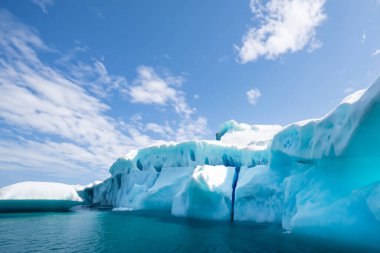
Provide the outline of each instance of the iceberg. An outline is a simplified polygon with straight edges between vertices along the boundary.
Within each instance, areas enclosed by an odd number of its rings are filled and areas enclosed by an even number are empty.
[[[0,212],[18,212],[41,211],[67,211],[72,207],[78,205],[83,204],[84,200],[79,196],[80,192],[83,187],[79,186],[75,186],[58,183],[44,182],[23,182],[0,188]]]
[[[111,178],[98,185],[84,189],[87,195],[88,200],[95,204],[108,205],[119,210],[165,210],[177,216],[206,219],[213,219],[277,223],[287,230],[300,230],[313,227],[360,227],[368,229],[379,227],[380,217],[380,83],[378,79],[369,89],[356,92],[346,98],[333,110],[322,118],[302,121],[283,127],[276,125],[247,125],[231,120],[221,125],[215,141],[189,141],[178,143],[169,143],[133,151],[118,159],[110,168]]]

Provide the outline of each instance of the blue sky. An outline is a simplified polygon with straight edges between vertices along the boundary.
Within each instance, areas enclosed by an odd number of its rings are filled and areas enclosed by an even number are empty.
[[[130,150],[169,140],[179,141],[189,139],[212,139],[220,124],[229,119],[251,124],[277,124],[286,125],[295,121],[322,116],[336,106],[342,98],[356,90],[369,86],[380,73],[380,2],[376,0],[359,1],[303,0],[238,1],[234,0],[186,1],[167,0],[159,1],[76,1],[30,0],[21,1],[1,0],[0,8],[0,186],[24,180],[54,181],[85,184],[108,176],[108,168],[116,158]]]

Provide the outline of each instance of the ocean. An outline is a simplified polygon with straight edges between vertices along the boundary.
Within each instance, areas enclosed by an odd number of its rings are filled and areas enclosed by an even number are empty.
[[[157,253],[164,252],[213,252],[303,252],[375,252],[375,250],[356,244],[349,244],[337,241],[285,232],[279,225],[207,221],[174,217],[166,213],[126,212],[118,212],[107,210],[101,210],[84,208],[71,212],[45,213],[24,213],[0,214],[0,253],[15,252],[151,252]]]

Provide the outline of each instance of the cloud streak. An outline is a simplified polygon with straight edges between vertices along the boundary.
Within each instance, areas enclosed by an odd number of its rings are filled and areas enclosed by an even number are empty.
[[[46,14],[48,13],[47,8],[48,10],[48,7],[53,5],[54,3],[54,1],[52,0],[30,0],[31,2],[41,8],[42,11]]]

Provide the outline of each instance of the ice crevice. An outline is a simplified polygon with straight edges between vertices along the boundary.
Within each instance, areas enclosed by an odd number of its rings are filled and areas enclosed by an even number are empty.
[[[234,221],[235,203],[235,197],[236,187],[239,179],[240,167],[241,166],[237,166],[236,168],[235,166],[235,172],[233,180],[232,189],[232,195],[231,200],[232,198],[231,205],[231,215],[230,220],[233,221]]]

